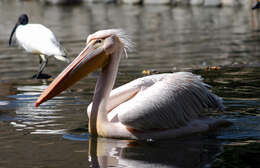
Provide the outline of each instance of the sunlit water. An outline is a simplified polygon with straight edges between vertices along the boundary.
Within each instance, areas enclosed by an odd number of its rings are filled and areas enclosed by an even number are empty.
[[[208,167],[220,151],[222,144],[238,140],[253,139],[260,139],[260,76],[260,39],[259,12],[251,13],[250,9],[240,8],[236,9],[230,8],[217,9],[213,8],[174,8],[167,6],[152,6],[142,7],[138,6],[108,5],[99,4],[75,6],[44,6],[35,2],[25,1],[0,1],[0,120],[0,167],[124,167]],[[153,72],[191,71],[204,77],[205,81],[212,86],[212,91],[222,97],[226,108],[225,112],[211,114],[212,116],[225,118],[233,122],[233,126],[214,133],[176,140],[139,142],[133,141],[105,139],[100,138],[94,139],[88,136],[86,107],[92,99],[97,73],[93,73],[73,87],[62,94],[36,108],[34,106],[34,101],[50,82],[50,80],[35,80],[30,77],[37,72],[39,57],[28,54],[16,47],[8,47],[8,41],[9,35],[20,13],[28,13],[32,23],[41,23],[51,28],[67,50],[72,60],[84,46],[87,35],[101,29],[112,28],[123,28],[132,35],[136,45],[135,51],[129,54],[129,58],[121,60],[117,81],[117,86],[143,76],[142,71],[147,69]],[[56,76],[67,64],[50,58],[46,73]],[[209,66],[220,66],[220,70],[205,69]]]

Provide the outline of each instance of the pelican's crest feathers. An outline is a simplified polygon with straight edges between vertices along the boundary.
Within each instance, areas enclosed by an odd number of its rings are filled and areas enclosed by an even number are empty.
[[[123,44],[124,48],[130,51],[132,51],[133,50],[135,45],[133,41],[132,40],[131,36],[128,34],[122,29],[110,29],[106,30],[102,30],[98,31],[93,34],[89,35],[87,39],[87,43],[89,43],[91,40],[99,38],[105,38],[109,36],[113,35],[117,36],[122,44]]]

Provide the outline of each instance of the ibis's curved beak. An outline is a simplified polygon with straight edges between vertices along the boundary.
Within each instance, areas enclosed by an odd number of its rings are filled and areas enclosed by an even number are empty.
[[[256,9],[260,8],[260,1],[257,1],[256,5],[252,7],[253,10]]]
[[[109,56],[104,46],[96,47],[94,44],[95,41],[91,41],[83,50],[73,61],[72,63],[68,65],[66,69],[61,72],[46,89],[41,95],[35,103],[36,107],[40,105],[42,103],[48,100],[57,95],[66,89],[70,87],[87,75],[92,72],[99,68],[104,66],[107,63]]]
[[[17,22],[16,24],[12,30],[11,34],[9,38],[9,46],[11,46],[12,40],[12,38],[16,30],[19,25]]]

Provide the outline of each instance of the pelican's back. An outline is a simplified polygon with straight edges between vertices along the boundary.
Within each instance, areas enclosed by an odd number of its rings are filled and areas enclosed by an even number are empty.
[[[217,96],[208,90],[208,85],[202,82],[202,78],[201,77],[188,72],[177,72],[179,73],[156,75],[141,78],[129,83],[136,83],[141,90],[132,98],[113,109],[117,111],[119,121],[128,127],[140,130],[162,129],[177,128],[187,125],[192,120],[197,119],[202,116],[203,112],[208,109],[223,109],[222,99]],[[144,84],[146,83],[151,83],[148,85]],[[141,82],[139,81],[146,81],[147,82]]]

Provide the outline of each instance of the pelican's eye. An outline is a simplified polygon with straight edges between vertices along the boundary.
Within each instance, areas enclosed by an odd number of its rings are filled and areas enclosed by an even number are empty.
[[[101,39],[96,39],[94,43],[94,45],[96,45],[101,44],[103,40]]]
[[[93,45],[94,45],[95,48],[97,48],[101,46],[104,40],[100,39],[96,39]]]
[[[103,41],[101,39],[97,39],[95,43],[101,43]]]

